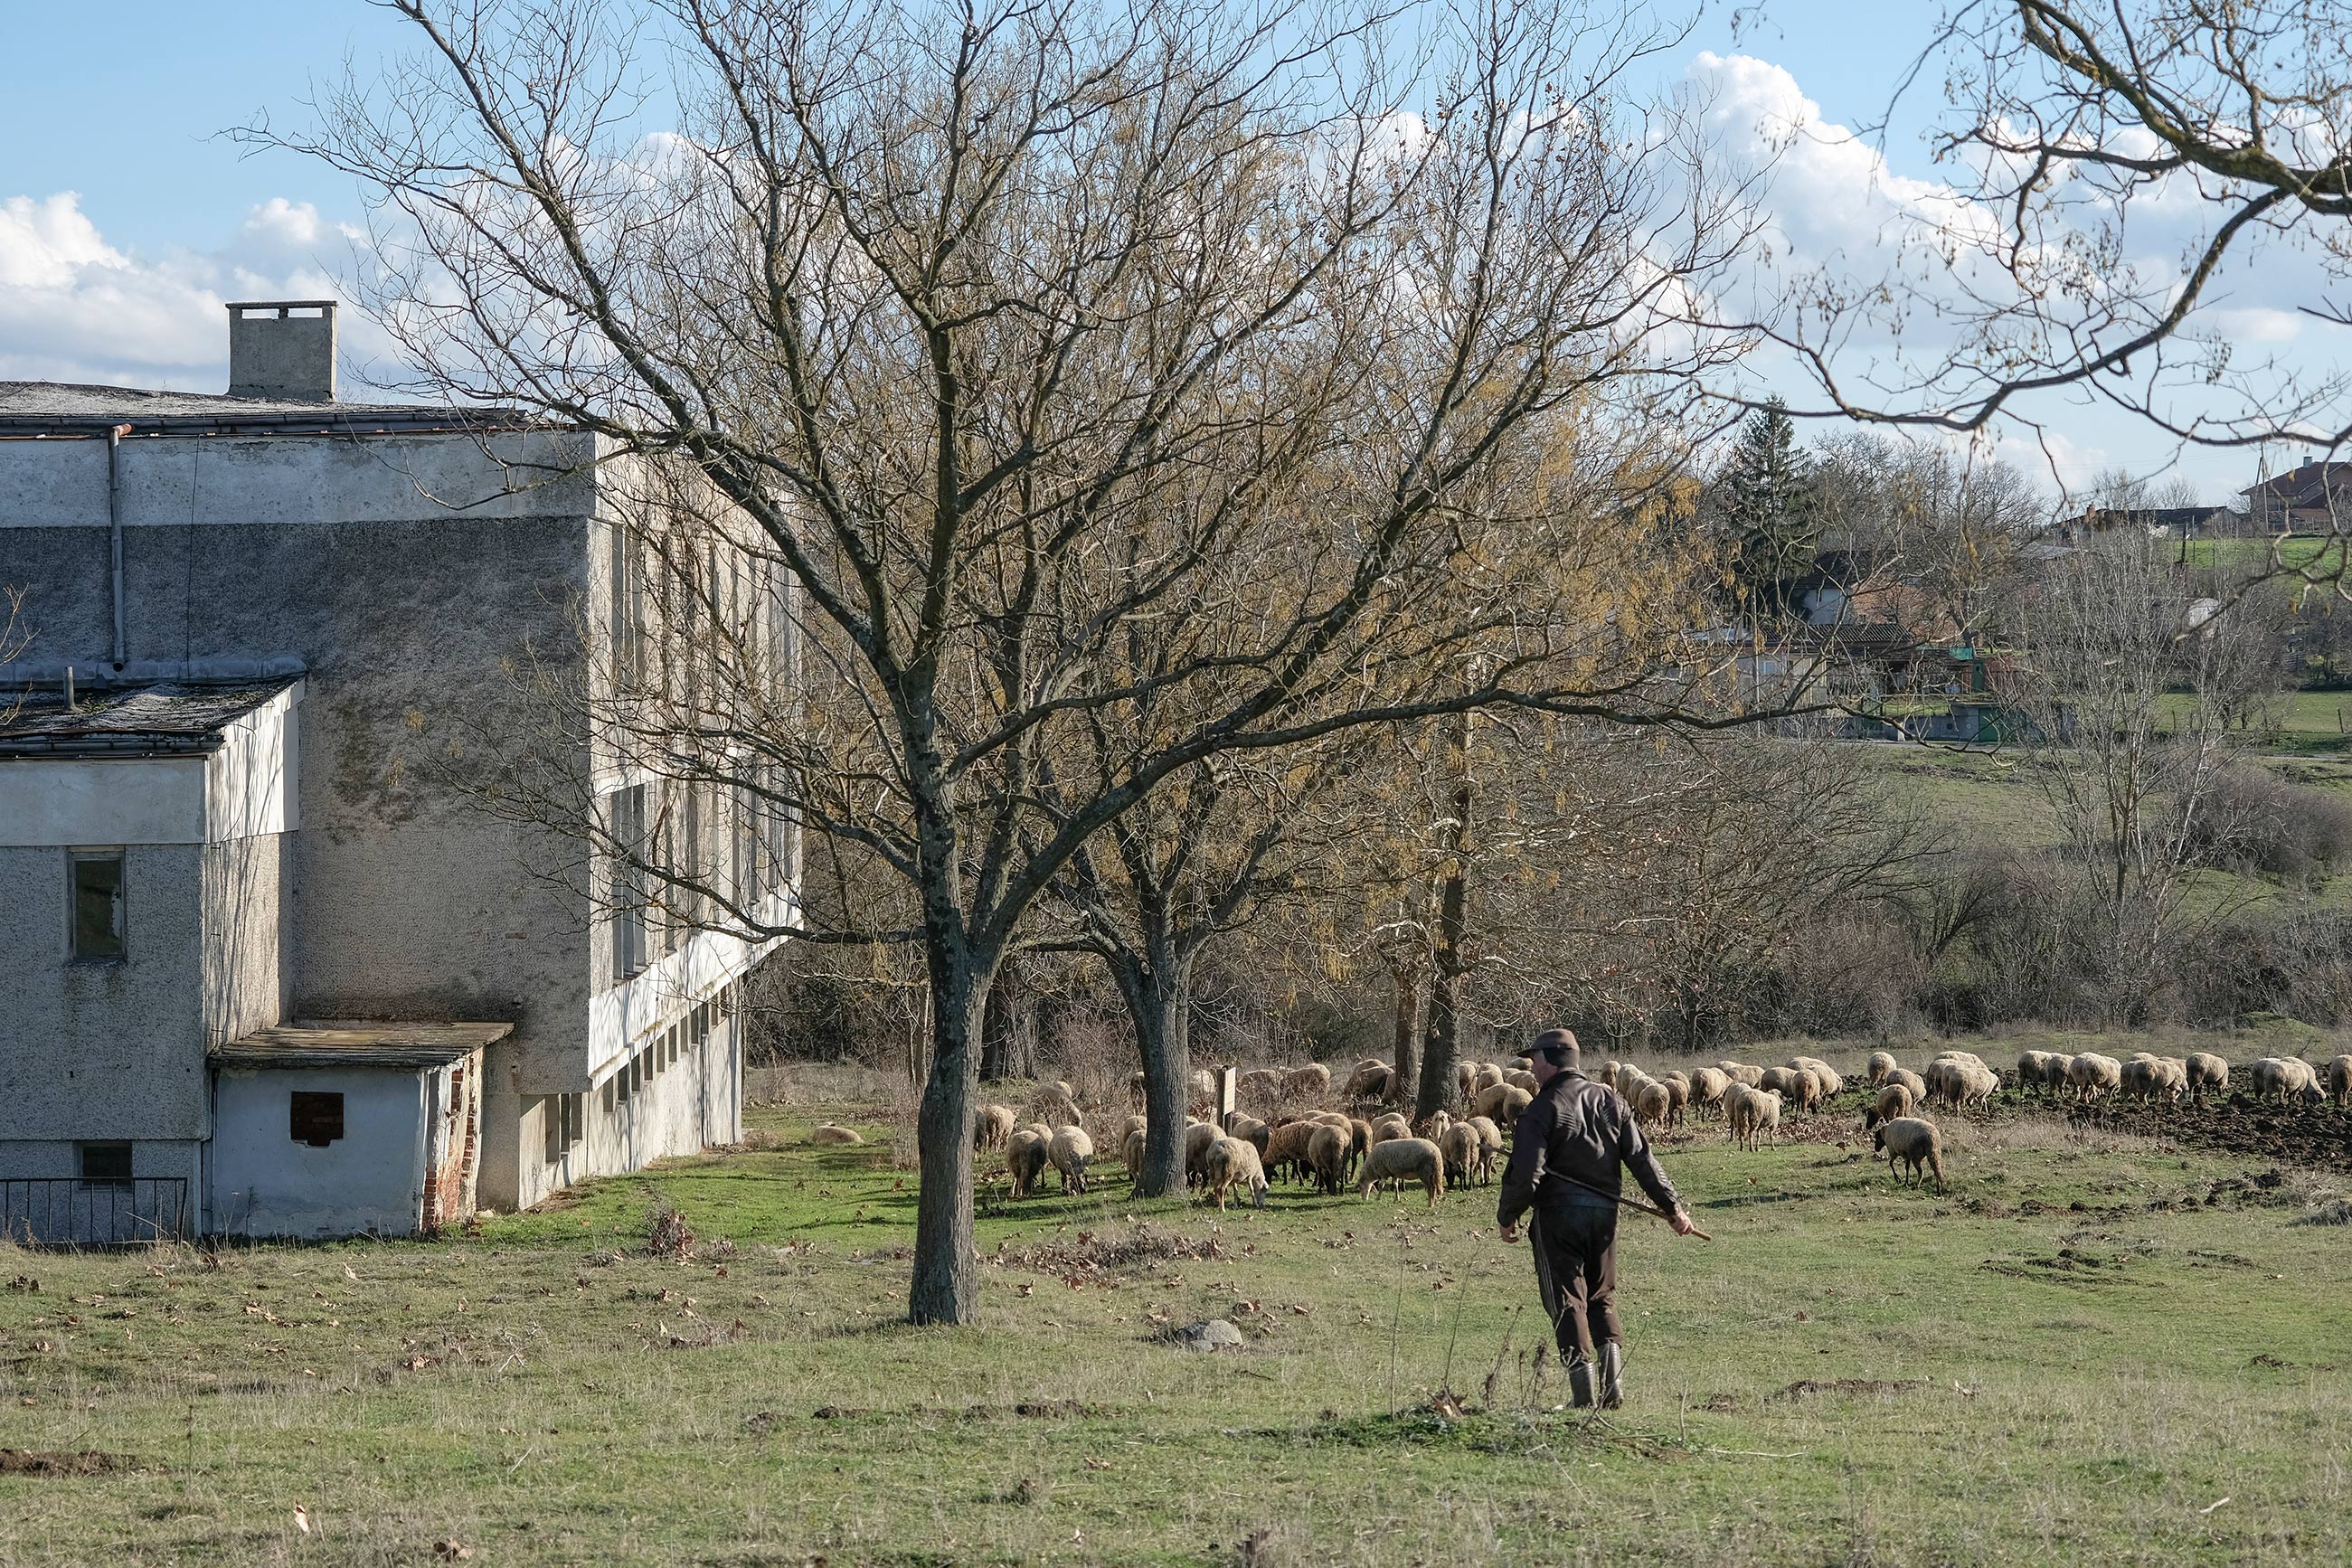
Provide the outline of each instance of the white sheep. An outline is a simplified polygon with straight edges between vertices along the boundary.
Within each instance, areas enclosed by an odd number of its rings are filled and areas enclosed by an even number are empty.
[[[1060,1175],[1063,1193],[1085,1193],[1087,1167],[1094,1153],[1091,1139],[1082,1128],[1073,1124],[1054,1128],[1047,1147],[1048,1160]]]
[[[1489,1118],[1480,1116],[1471,1118],[1465,1124],[1476,1132],[1481,1146],[1476,1169],[1477,1179],[1482,1184],[1491,1183],[1495,1178],[1504,1147],[1504,1141],[1498,1126]]]
[[[1914,1118],[1900,1118],[1883,1124],[1874,1134],[1874,1149],[1886,1156],[1892,1176],[1898,1158],[1906,1163],[1914,1181],[1923,1181],[1922,1167],[1933,1174],[1939,1194],[1946,1189],[1940,1135],[1933,1121]]]
[[[1195,1121],[1188,1124],[1185,1132],[1185,1162],[1188,1184],[1197,1184],[1201,1178],[1202,1158],[1208,1147],[1221,1133],[1213,1122]]]
[[[1874,1088],[1883,1086],[1890,1073],[1894,1072],[1898,1067],[1897,1059],[1888,1051],[1874,1051],[1868,1058],[1865,1068],[1866,1081]]]
[[[1002,1150],[1016,1124],[1016,1115],[1013,1109],[1003,1105],[991,1103],[981,1106],[975,1114],[974,1142],[976,1151]]]
[[[2352,1107],[2352,1054],[2336,1056],[2327,1065],[2327,1092],[2330,1101],[2339,1108]]]
[[[1759,1149],[1764,1134],[1777,1131],[1782,1107],[1782,1097],[1780,1091],[1735,1084],[1727,1093],[1724,1101],[1728,1129],[1736,1146],[1751,1150]]]
[[[1915,1105],[1924,1104],[1927,1098],[1927,1087],[1923,1077],[1918,1073],[1910,1069],[1898,1068],[1888,1074],[1885,1081],[1889,1083],[1900,1083],[1910,1091]]]
[[[1483,1151],[1479,1132],[1469,1122],[1452,1122],[1443,1129],[1434,1140],[1443,1158],[1448,1185],[1460,1186],[1472,1181],[1482,1162]]]
[[[1833,1098],[1843,1089],[1843,1076],[1820,1058],[1809,1056],[1796,1056],[1789,1059],[1786,1065],[1790,1068],[1802,1069],[1813,1073],[1820,1081],[1821,1092],[1823,1098]]]
[[[1532,1094],[1507,1081],[1482,1091],[1470,1106],[1474,1114],[1485,1116],[1500,1123],[1513,1122],[1532,1100]]]
[[[1734,1081],[1717,1067],[1698,1068],[1691,1077],[1690,1100],[1695,1106],[1720,1109],[1726,1092]]]
[[[1237,1184],[1250,1193],[1255,1206],[1263,1208],[1268,1186],[1255,1147],[1247,1142],[1228,1136],[1215,1139],[1203,1156],[1203,1195],[1213,1197],[1221,1212],[1225,1208],[1229,1191]]]
[[[1762,1087],[1762,1076],[1764,1069],[1759,1067],[1730,1059],[1723,1059],[1715,1064],[1717,1069],[1722,1072],[1732,1081],[1752,1089]]]
[[[810,1141],[813,1144],[836,1146],[858,1145],[863,1142],[862,1137],[853,1129],[827,1123],[816,1127],[810,1132]]]
[[[2092,1100],[2120,1090],[2122,1085],[2121,1064],[2113,1058],[2097,1053],[2084,1052],[2068,1058],[2065,1070],[2067,1082],[2077,1100]]]
[[[1024,1127],[1015,1131],[1009,1139],[1006,1152],[1008,1170],[1013,1183],[1013,1197],[1019,1198],[1032,1195],[1036,1182],[1047,1163],[1049,1139],[1034,1128]]]
[[[1385,1140],[1369,1149],[1358,1174],[1359,1196],[1370,1196],[1379,1182],[1417,1180],[1428,1194],[1428,1205],[1433,1207],[1445,1190],[1444,1160],[1436,1145],[1423,1139],[1406,1137]]]
[[[1349,1133],[1342,1128],[1313,1123],[1307,1144],[1307,1162],[1318,1187],[1328,1194],[1337,1195],[1345,1182],[1351,1152]]]
[[[1901,1083],[1888,1082],[1881,1087],[1874,1103],[1866,1110],[1863,1125],[1864,1131],[1869,1131],[1879,1122],[1908,1117],[1916,1105],[1909,1089]]]
[[[2210,1053],[2193,1053],[2187,1058],[2191,1091],[2198,1103],[2202,1104],[2207,1091],[2210,1090],[2217,1094],[2227,1092],[2231,1074],[2230,1066],[2224,1058]]]
[[[1328,1092],[1331,1079],[1330,1069],[1319,1062],[1290,1070],[1284,1079],[1284,1087],[1286,1093],[1296,1098],[1318,1099]]]
[[[1393,1070],[1390,1065],[1376,1058],[1368,1058],[1356,1064],[1343,1089],[1344,1098],[1355,1101],[1373,1100],[1384,1097],[1389,1090]]]
[[[1630,1100],[1638,1122],[1655,1128],[1662,1128],[1672,1110],[1672,1095],[1665,1086],[1654,1081],[1645,1081],[1635,1086]]]

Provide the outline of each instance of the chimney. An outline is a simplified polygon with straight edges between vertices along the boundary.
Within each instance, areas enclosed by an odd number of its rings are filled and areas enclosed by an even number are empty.
[[[335,395],[335,301],[330,300],[231,302],[227,306],[230,321],[230,396],[320,402],[332,401]]]

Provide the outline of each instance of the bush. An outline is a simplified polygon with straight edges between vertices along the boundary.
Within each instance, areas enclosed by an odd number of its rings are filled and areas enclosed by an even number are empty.
[[[2352,804],[2327,791],[2288,782],[2263,766],[2248,763],[2225,769],[2189,829],[2189,839],[2200,859],[2210,864],[2307,882],[2352,866]]]

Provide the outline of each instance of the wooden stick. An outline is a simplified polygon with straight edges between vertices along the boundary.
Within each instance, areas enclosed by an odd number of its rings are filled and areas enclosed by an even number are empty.
[[[1623,1196],[1622,1193],[1612,1194],[1594,1184],[1557,1171],[1546,1173],[1574,1186],[1601,1196],[1608,1197],[1621,1205],[1670,1223],[1672,1216],[1650,1205]],[[1711,1242],[1714,1237],[1694,1225],[1688,1234],[1703,1240]]]

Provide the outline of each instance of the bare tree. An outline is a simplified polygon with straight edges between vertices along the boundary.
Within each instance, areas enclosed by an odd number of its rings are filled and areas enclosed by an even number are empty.
[[[609,461],[687,472],[636,529],[661,572],[700,574],[664,540],[716,531],[780,573],[805,678],[792,684],[699,586],[701,675],[692,681],[584,682],[573,739],[684,794],[727,793],[863,847],[911,889],[931,995],[933,1051],[919,1117],[921,1182],[908,1312],[919,1323],[972,1316],[971,1103],[982,1000],[1030,910],[1079,853],[1165,784],[1232,752],[1286,749],[1354,725],[1501,703],[1648,720],[1693,708],[1720,672],[1634,650],[1560,579],[1512,577],[1576,520],[1532,510],[1498,555],[1462,522],[1465,487],[1512,441],[1568,426],[1672,424],[1659,398],[1737,348],[1721,336],[1659,333],[1744,244],[1748,219],[1677,125],[1625,106],[1627,76],[1676,36],[1633,17],[1553,2],[1415,11],[1403,27],[1202,1],[851,6],[804,0],[679,0],[626,14],[591,0],[394,0],[423,46],[407,68],[331,94],[315,134],[257,136],[316,153],[370,184],[386,203],[373,301],[417,363],[419,391],[500,400],[597,434]],[[804,931],[575,802],[570,817],[597,851],[693,919],[761,936]],[[1041,790],[1097,733],[1135,738],[1099,789]],[[639,111],[656,85],[681,107],[680,135],[646,140]],[[1125,629],[1155,617],[1186,627],[1130,662]],[[1154,1127],[1180,1124],[1182,1104],[1155,1086]],[[1420,48],[1408,73],[1391,58],[1400,37]]]
[[[2126,530],[2102,538],[2055,563],[2041,579],[2026,625],[2031,650],[2028,702],[2038,732],[2027,751],[2033,775],[2064,830],[2067,851],[2096,923],[2092,943],[2102,971],[2093,978],[2109,1022],[2137,1022],[2151,997],[2168,942],[2190,906],[2190,870],[2234,837],[2221,785],[2247,742],[2234,716],[2254,692],[2276,682],[2275,662],[2244,653],[2260,630],[2193,592],[2194,578],[2172,566],[2160,542]]]

